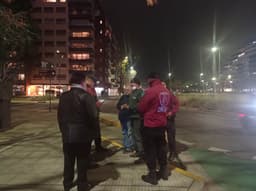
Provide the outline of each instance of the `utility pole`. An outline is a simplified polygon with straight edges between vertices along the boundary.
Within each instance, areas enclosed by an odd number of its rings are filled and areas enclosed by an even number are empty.
[[[214,14],[213,25],[213,47],[216,47],[216,10],[214,10]],[[211,52],[213,53],[213,57],[212,72],[212,78],[215,78],[216,80],[216,55],[215,51]],[[213,84],[213,92],[216,93],[216,82],[214,79]]]
[[[168,79],[169,83],[168,81],[169,85],[168,83],[170,89],[171,85],[171,75],[172,77],[171,69],[170,56],[170,51],[168,47],[168,61],[167,59],[168,65]]]

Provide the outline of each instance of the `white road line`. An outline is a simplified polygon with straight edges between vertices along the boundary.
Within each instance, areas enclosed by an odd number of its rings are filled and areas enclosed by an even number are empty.
[[[179,140],[178,138],[177,142],[178,142],[185,145],[190,146],[192,146],[196,143],[188,142],[189,141]]]
[[[0,149],[0,153],[4,152],[4,151],[9,149],[15,146],[17,143],[13,144],[12,144],[4,147]]]
[[[232,151],[224,149],[223,149],[215,147],[211,147],[207,149],[209,150],[208,151],[218,152],[227,153]]]

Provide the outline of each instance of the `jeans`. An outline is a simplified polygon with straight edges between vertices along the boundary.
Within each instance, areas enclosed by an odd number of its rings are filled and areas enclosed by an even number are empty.
[[[122,130],[123,140],[123,144],[125,149],[132,149],[132,148],[134,145],[134,143],[131,131],[130,121],[125,119],[126,120],[121,120],[120,123],[121,121]]]

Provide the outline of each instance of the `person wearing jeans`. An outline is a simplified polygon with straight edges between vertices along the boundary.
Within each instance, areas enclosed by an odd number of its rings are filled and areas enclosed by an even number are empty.
[[[117,104],[117,108],[119,111],[119,118],[122,128],[123,141],[124,149],[124,153],[129,152],[131,152],[133,149],[133,144],[134,146],[133,139],[131,133],[131,128],[129,112],[129,105],[128,107],[129,99],[129,90],[127,89],[126,88],[125,93],[119,100]]]

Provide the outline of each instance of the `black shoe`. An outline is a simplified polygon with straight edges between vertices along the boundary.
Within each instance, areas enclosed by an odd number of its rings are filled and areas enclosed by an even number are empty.
[[[149,183],[153,185],[157,185],[158,183],[157,177],[156,176],[156,172],[154,171],[149,172],[147,175],[142,175],[142,177],[141,177],[143,181]]]
[[[71,182],[73,183],[68,186],[65,186],[64,189],[64,191],[70,191],[70,189],[71,189],[77,185],[77,180],[73,181],[75,182]]]
[[[163,180],[168,180],[168,178],[171,174],[171,173],[168,169],[167,167],[162,167],[164,168],[160,168],[160,170],[156,172],[157,181],[158,179],[159,181],[162,177]]]
[[[137,152],[133,153],[129,156],[132,157],[139,157],[141,155]]]
[[[145,162],[143,158],[141,157],[133,162],[135,163],[133,164],[141,164]]]
[[[96,147],[96,151],[99,152],[108,152],[110,150],[101,146],[97,146],[99,147]]]

